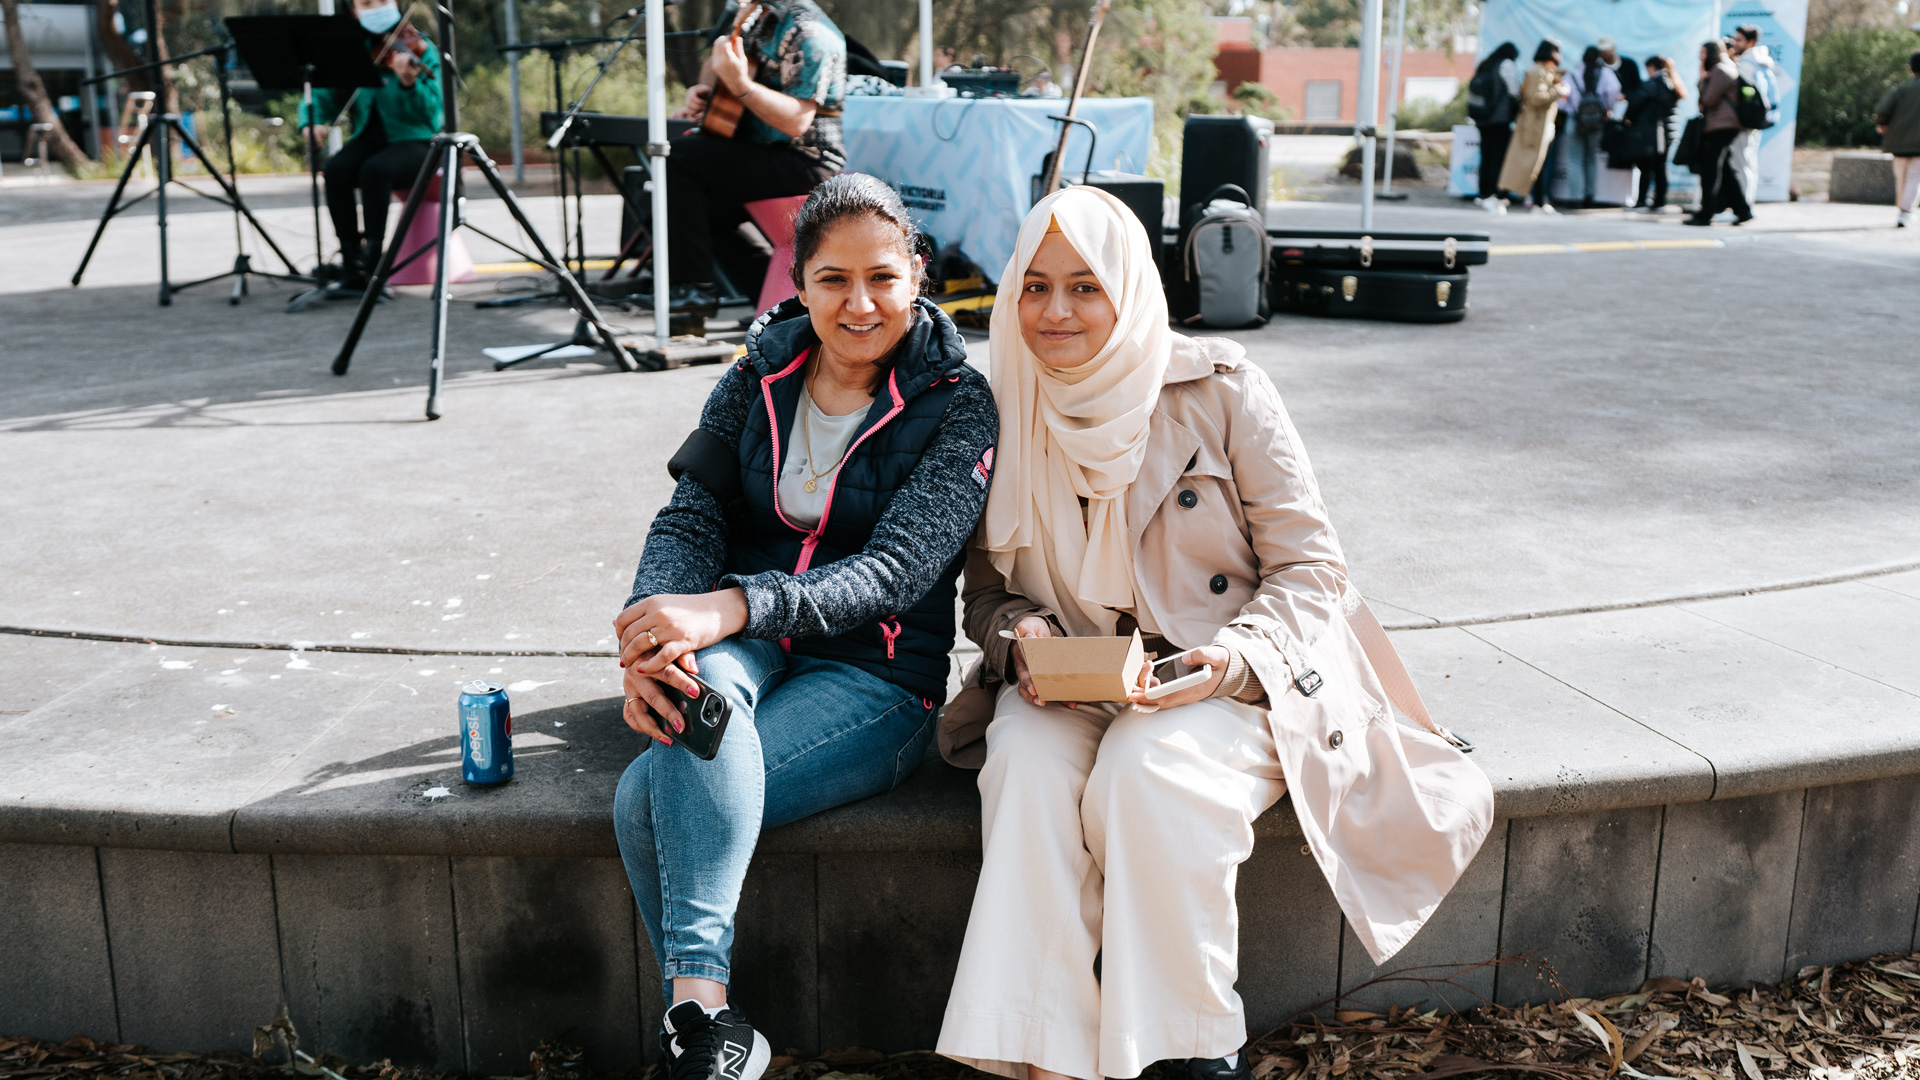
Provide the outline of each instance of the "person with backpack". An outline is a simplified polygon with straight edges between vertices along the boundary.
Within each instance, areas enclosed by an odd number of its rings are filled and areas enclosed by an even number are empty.
[[[1718,212],[1729,208],[1734,212],[1736,225],[1752,220],[1753,213],[1741,183],[1740,171],[1732,152],[1733,143],[1742,129],[1735,103],[1741,83],[1739,69],[1729,56],[1724,42],[1714,38],[1701,46],[1700,110],[1703,120],[1698,167],[1703,189],[1702,203],[1698,211],[1683,222],[1688,225],[1707,227]]]
[[[1779,119],[1783,76],[1768,47],[1759,43],[1762,32],[1756,25],[1740,25],[1728,42],[1729,53],[1734,59],[1743,83],[1753,88],[1758,102],[1746,110],[1756,115],[1743,117],[1742,130],[1733,143],[1734,158],[1741,177],[1743,191],[1750,201],[1756,196],[1759,182],[1759,154],[1764,130],[1775,125]]]
[[[1623,160],[1640,170],[1639,190],[1634,205],[1636,211],[1657,213],[1666,207],[1668,191],[1668,155],[1673,139],[1672,119],[1678,103],[1688,95],[1684,83],[1674,77],[1672,60],[1655,55],[1646,61],[1646,75],[1629,99]],[[1651,188],[1652,202],[1647,200]]]
[[[1498,181],[1508,150],[1518,109],[1518,95],[1521,84],[1517,66],[1518,48],[1511,42],[1504,42],[1479,63],[1469,84],[1468,111],[1480,134],[1479,195],[1475,203],[1490,212],[1505,213],[1507,205]]]
[[[1616,104],[1623,100],[1618,76],[1605,65],[1599,47],[1589,46],[1584,51],[1582,65],[1568,73],[1569,93],[1560,106],[1570,115],[1567,123],[1571,131],[1568,150],[1575,154],[1569,173],[1577,172],[1581,185],[1581,206],[1592,208],[1597,188],[1598,163],[1601,143]]]
[[[1893,156],[1898,213],[1896,226],[1903,229],[1909,226],[1917,194],[1920,194],[1920,50],[1910,55],[1908,63],[1912,78],[1886,92],[1875,106],[1876,129],[1882,136],[1884,150]]]
[[[1522,81],[1512,139],[1500,175],[1499,188],[1513,198],[1534,189],[1549,159],[1549,151],[1553,147],[1558,103],[1571,92],[1562,80],[1560,43],[1547,38],[1536,48],[1535,61]],[[1535,207],[1542,212],[1554,213],[1543,185],[1536,193]]]

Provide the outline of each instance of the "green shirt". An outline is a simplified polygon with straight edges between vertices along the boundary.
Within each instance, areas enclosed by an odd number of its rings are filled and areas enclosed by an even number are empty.
[[[441,83],[439,78],[440,58],[437,48],[428,41],[424,55],[416,59],[421,68],[412,87],[406,87],[390,69],[382,68],[382,85],[377,88],[365,87],[345,90],[315,87],[314,107],[311,111],[302,103],[299,120],[302,127],[333,123],[343,106],[347,106],[355,134],[367,130],[371,112],[377,109],[389,142],[427,140],[440,132],[444,115]],[[378,39],[368,35],[369,63]]]

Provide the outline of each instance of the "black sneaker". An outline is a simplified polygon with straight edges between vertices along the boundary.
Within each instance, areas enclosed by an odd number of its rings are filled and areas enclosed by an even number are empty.
[[[1251,1080],[1252,1071],[1248,1055],[1244,1049],[1226,1058],[1173,1060],[1163,1063],[1163,1076],[1170,1080]]]
[[[695,1001],[678,1002],[666,1013],[660,1038],[669,1080],[759,1080],[764,1074],[771,1057],[769,1043],[730,1005],[710,1014]]]

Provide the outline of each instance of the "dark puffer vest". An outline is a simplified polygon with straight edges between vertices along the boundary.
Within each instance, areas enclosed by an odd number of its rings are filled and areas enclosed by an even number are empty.
[[[794,654],[844,662],[908,690],[932,706],[944,702],[955,630],[954,600],[966,542],[987,499],[998,419],[984,376],[966,364],[966,346],[946,314],[922,299],[888,373],[833,479],[820,524],[811,530],[796,526],[781,513],[776,484],[803,384],[805,361],[818,342],[804,307],[792,300],[763,316],[747,336],[747,354],[716,385],[700,421],[703,432],[736,451],[740,483],[726,508],[692,474],[682,474],[673,502],[655,517],[630,603],[651,594],[742,587],[748,598],[747,637],[778,639]]]

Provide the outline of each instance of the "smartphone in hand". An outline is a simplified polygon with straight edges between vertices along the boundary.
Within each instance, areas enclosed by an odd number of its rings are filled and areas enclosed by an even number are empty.
[[[697,676],[687,675],[700,687],[699,697],[690,697],[670,682],[662,681],[657,684],[678,711],[684,723],[683,730],[673,733],[675,741],[703,760],[712,760],[716,755],[731,715],[731,703]]]

